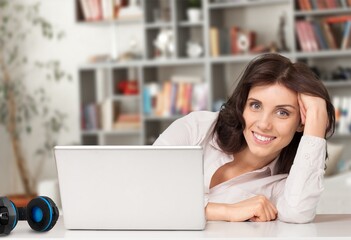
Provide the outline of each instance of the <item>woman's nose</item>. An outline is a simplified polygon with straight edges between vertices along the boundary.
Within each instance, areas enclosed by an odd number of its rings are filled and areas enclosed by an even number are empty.
[[[272,122],[271,118],[268,114],[266,115],[267,114],[262,114],[259,118],[258,120],[257,118],[257,126],[259,129],[264,131],[265,130],[271,130],[272,128]]]

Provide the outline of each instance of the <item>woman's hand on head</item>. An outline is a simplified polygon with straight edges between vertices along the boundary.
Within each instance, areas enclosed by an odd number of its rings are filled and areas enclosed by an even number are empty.
[[[304,94],[298,93],[298,101],[300,109],[301,120],[301,124],[304,125],[304,134],[309,135],[316,136],[324,138],[326,130],[328,124],[328,120],[327,109],[325,100],[319,97],[312,96]]]
[[[234,222],[240,222],[248,220],[256,222],[262,222],[275,220],[277,217],[277,210],[275,206],[264,196],[259,195],[242,201],[234,204],[225,204],[209,203],[206,208],[206,212],[207,220],[218,220]]]

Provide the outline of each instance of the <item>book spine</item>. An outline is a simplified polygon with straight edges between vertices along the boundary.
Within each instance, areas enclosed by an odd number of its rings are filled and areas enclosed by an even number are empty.
[[[219,55],[219,33],[218,28],[214,27],[211,27],[210,32],[210,36],[211,56],[216,57],[220,56]]]
[[[351,19],[349,22],[348,20],[346,24],[345,24],[343,36],[341,45],[341,49],[347,49],[349,44],[350,35],[351,29]]]
[[[314,29],[315,34],[319,44],[319,48],[322,49],[326,50],[328,49],[328,45],[324,35],[321,27],[319,22],[314,21],[314,22],[311,23]]]
[[[307,52],[309,51],[308,41],[306,37],[304,28],[303,27],[303,21],[296,21],[295,24],[295,28],[297,35],[299,44],[302,51]]]

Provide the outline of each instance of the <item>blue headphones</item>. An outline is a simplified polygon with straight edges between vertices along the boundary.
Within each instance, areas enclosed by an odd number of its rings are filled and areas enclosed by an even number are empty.
[[[18,221],[26,220],[31,228],[36,231],[45,232],[51,230],[56,223],[59,217],[59,211],[56,205],[49,197],[44,196],[40,196],[31,200],[26,207],[19,207],[18,209],[12,201],[5,197],[0,197],[0,234],[9,234],[16,226]]]

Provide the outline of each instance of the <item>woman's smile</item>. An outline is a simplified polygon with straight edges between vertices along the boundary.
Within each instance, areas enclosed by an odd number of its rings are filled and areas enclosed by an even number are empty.
[[[257,133],[257,132],[252,131],[253,135],[253,136],[255,140],[258,144],[268,144],[272,142],[276,137],[272,136],[269,136]]]

